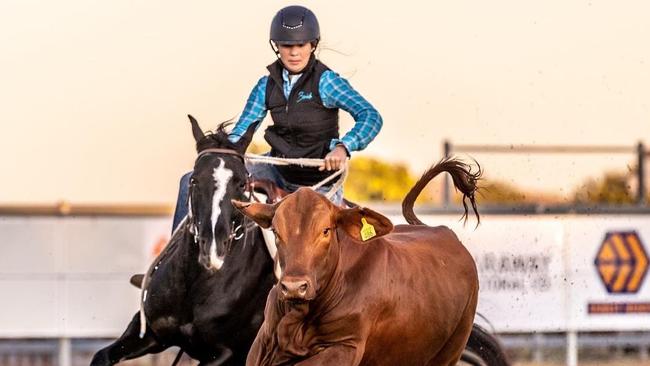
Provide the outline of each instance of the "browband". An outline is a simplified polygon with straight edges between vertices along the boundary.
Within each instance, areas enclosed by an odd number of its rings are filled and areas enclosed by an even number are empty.
[[[212,153],[219,153],[233,155],[239,157],[242,161],[246,161],[245,160],[244,156],[235,150],[231,149],[212,148],[208,148],[198,153],[197,159],[205,155]]]

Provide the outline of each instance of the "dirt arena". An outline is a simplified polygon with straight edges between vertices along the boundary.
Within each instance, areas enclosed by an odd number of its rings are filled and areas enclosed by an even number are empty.
[[[641,361],[632,359],[625,359],[621,360],[599,361],[579,361],[579,365],[584,366],[650,366],[650,360],[645,361]],[[514,362],[512,366],[563,366],[567,364],[564,362],[540,363],[528,362]]]

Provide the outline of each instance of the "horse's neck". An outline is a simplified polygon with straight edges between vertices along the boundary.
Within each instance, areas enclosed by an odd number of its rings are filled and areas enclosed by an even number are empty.
[[[181,229],[174,235],[179,235],[178,239],[178,247],[169,260],[169,265],[173,266],[175,271],[182,272],[185,280],[189,285],[198,275],[202,267],[199,263],[198,259],[199,253],[199,247],[197,243],[195,243],[193,235],[189,231],[187,226]]]

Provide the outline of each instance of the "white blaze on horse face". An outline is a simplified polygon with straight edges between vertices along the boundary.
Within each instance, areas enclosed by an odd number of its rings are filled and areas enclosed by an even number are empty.
[[[216,243],[215,232],[214,230],[221,212],[220,204],[225,196],[228,182],[233,177],[233,172],[225,167],[225,162],[220,158],[220,163],[218,167],[214,169],[213,176],[215,183],[215,190],[213,196],[213,201],[211,217],[212,231],[213,231],[212,242],[210,248],[210,262],[213,267],[218,270],[224,265],[224,256],[218,256],[216,249]]]
[[[180,229],[183,225],[181,224],[183,223],[188,219],[192,220],[191,219],[193,218],[192,201],[191,197],[189,197],[188,202],[188,213],[177,227],[172,234],[172,238],[176,232],[180,230]],[[192,221],[190,228],[190,233],[194,234],[195,238],[195,242],[197,242],[198,236],[198,228],[196,222]]]

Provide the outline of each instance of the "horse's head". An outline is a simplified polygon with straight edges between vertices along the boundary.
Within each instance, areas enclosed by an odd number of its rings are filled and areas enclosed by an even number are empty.
[[[251,126],[246,133],[237,143],[231,143],[225,130],[228,123],[221,123],[214,133],[204,134],[194,118],[189,116],[198,154],[190,181],[189,194],[189,208],[188,221],[195,240],[199,247],[199,262],[207,269],[218,270],[222,267],[229,245],[236,237],[244,232],[243,216],[234,210],[230,199],[244,199],[244,193],[246,186],[248,175],[244,162],[244,153],[250,142],[256,126]]]

